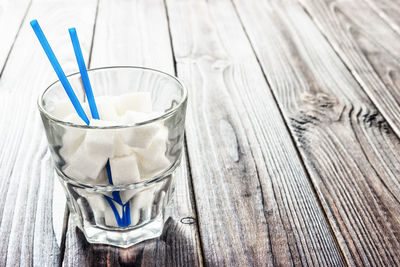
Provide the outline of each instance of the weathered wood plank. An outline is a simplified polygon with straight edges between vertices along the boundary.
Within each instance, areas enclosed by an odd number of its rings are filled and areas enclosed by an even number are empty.
[[[95,38],[90,65],[92,67],[127,65],[132,66],[139,66],[155,68],[174,75],[174,67],[167,21],[164,4],[162,0],[110,1],[100,0],[96,27]]]
[[[205,264],[211,266],[265,266],[278,265],[282,266],[303,265],[340,266],[344,264],[313,192],[289,134],[236,14],[230,1],[166,0],[167,4],[173,44],[177,65],[178,76],[184,80],[189,89],[189,99],[187,125],[187,137],[189,157],[198,213]]]
[[[398,79],[399,68],[398,63],[400,59],[400,36],[397,27],[398,15],[396,20],[388,20],[389,16],[385,15],[389,13],[377,13],[376,11],[383,5],[381,0],[376,2],[357,0],[353,1],[333,0],[316,1],[312,0],[299,0],[310,14],[316,24],[329,41],[334,49],[338,53],[372,101],[377,107],[398,136],[400,136],[400,97]],[[399,3],[393,2],[390,5],[393,12],[400,11]]]
[[[134,265],[139,266],[200,266],[202,262],[200,245],[189,175],[185,159],[180,171],[176,178],[176,186],[171,217],[166,224],[164,232],[160,238],[144,242],[127,249],[119,249],[114,247],[102,245],[92,245],[87,243],[82,233],[70,224],[67,234],[64,266],[81,266],[85,264],[95,266],[103,265],[116,266]],[[164,3],[162,0],[118,1],[100,1],[97,18],[95,36],[91,58],[90,67],[121,65],[136,65],[156,68],[174,74],[174,67],[167,20]]]
[[[400,2],[396,1],[388,0],[364,0],[369,7],[384,21],[398,34],[400,34]],[[386,30],[385,32],[387,33],[391,32]],[[366,16],[368,15],[367,13]]]
[[[31,0],[5,0],[0,2],[0,31],[1,35],[0,50],[0,74],[2,71],[5,63],[21,26],[22,21],[23,22],[31,2]]]
[[[400,145],[399,140],[365,94],[362,89],[306,13],[299,4],[292,1],[278,1],[234,0],[241,18],[268,80],[298,145],[319,197],[348,264],[362,266],[380,265],[385,266],[398,266],[400,262],[400,178]]]
[[[81,38],[84,51],[88,51],[96,7],[96,1],[67,1],[35,1],[32,5],[15,43],[2,76],[0,87],[0,126],[2,148],[0,152],[0,216],[1,220],[0,229],[0,266],[7,266],[52,266],[58,264],[60,259],[59,250],[52,227],[52,195],[54,179],[50,156],[47,151],[47,142],[36,104],[37,95],[51,82],[56,80],[56,76],[42,50],[29,24],[30,19],[37,18],[40,22],[66,72],[77,71],[73,50],[68,35],[68,27],[73,25],[79,28],[82,36],[90,36]],[[64,209],[59,212],[58,216],[64,216]]]

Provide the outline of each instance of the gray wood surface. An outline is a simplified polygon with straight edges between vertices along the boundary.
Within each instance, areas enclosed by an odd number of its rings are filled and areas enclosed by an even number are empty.
[[[91,0],[87,1],[45,0],[0,0],[0,266],[311,266],[400,266],[400,79],[400,1],[386,0]],[[67,28],[77,28],[84,55],[91,67],[118,65],[137,65],[155,68],[179,76],[189,89],[186,154],[178,176],[172,213],[160,238],[144,242],[127,249],[89,244],[65,213],[65,199],[55,177],[43,129],[36,105],[36,97],[48,84],[57,79],[29,24],[34,17],[38,19],[65,71],[69,73],[78,71]]]
[[[210,266],[254,266],[277,265],[285,266],[305,264],[327,266],[339,266],[343,264],[340,254],[312,190],[282,118],[231,3],[227,1],[189,1],[167,0],[173,46],[177,65],[178,76],[185,82],[189,89],[188,115],[186,129],[189,156],[198,213],[201,215],[199,223],[205,263]]]
[[[1,35],[0,50],[0,75],[3,70],[4,65],[6,62],[8,57],[17,35],[26,15],[26,13],[30,6],[31,0],[4,0],[0,2],[0,31]]]
[[[56,80],[56,76],[45,56],[29,24],[30,19],[37,18],[40,22],[62,65],[67,72],[76,71],[75,60],[68,34],[68,25],[74,25],[80,28],[83,35],[91,32],[94,20],[95,2],[86,0],[83,4],[79,1],[53,1],[35,1],[30,8],[26,19],[16,40],[1,78],[0,97],[1,150],[0,154],[1,170],[0,193],[0,266],[52,266],[58,264],[60,253],[52,227],[52,191],[54,179],[50,156],[47,150],[47,143],[36,104],[37,96],[47,85]],[[64,209],[55,215],[64,217]],[[82,42],[86,48],[87,44],[88,39],[83,38]]]
[[[159,69],[171,74],[175,72],[169,35],[166,11],[163,0],[120,1],[108,1],[100,0],[94,36],[94,43],[90,63],[91,68],[103,66],[124,65],[144,66]],[[180,170],[176,177],[176,186],[171,217],[167,222],[161,238],[144,242],[136,246],[121,250],[111,246],[91,245],[86,241],[82,233],[69,223],[66,239],[66,246],[63,266],[99,265],[118,266],[132,265],[139,266],[198,266],[202,264],[201,252],[191,187],[185,157]]]
[[[399,251],[400,222],[398,220],[400,213],[400,193],[399,189],[400,149],[399,140],[365,94],[362,89],[299,4],[292,1],[270,1],[269,3],[252,0],[234,0],[267,78],[299,147],[323,205],[348,264],[361,266],[378,265],[395,266],[400,264]]]
[[[396,1],[389,1],[385,0],[373,1],[362,0],[346,1],[341,0],[337,1],[326,0],[322,1],[306,0],[300,0],[310,14],[318,27],[326,37],[368,95],[386,119],[398,136],[400,136],[400,97],[398,79],[400,53],[399,20],[400,4]]]

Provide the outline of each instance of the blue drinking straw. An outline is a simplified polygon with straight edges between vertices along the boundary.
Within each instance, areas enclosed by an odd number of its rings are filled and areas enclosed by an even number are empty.
[[[83,109],[70,84],[46,38],[37,20],[32,20],[30,23],[35,33],[47,56],[66,92],[77,113],[87,125],[91,124]],[[82,78],[93,118],[99,119],[99,117],[90,84],[85,65],[77,37],[75,29],[72,29],[71,38],[73,42],[76,55]],[[127,226],[131,225],[130,216],[129,202],[123,205],[118,192],[116,197],[113,193],[114,200],[121,204],[123,207],[123,215],[120,219],[118,211],[112,201],[105,196],[115,214],[116,219],[119,226]],[[110,166],[108,161],[106,166],[110,181],[112,182]],[[76,38],[72,38],[74,34]]]
[[[89,120],[84,111],[70,84],[56,57],[49,44],[37,20],[32,20],[30,23],[36,35],[46,54],[57,75],[65,90],[68,96],[76,111],[83,121],[89,126]]]
[[[96,119],[100,119],[94,97],[92,89],[88,75],[86,67],[82,53],[79,41],[76,30],[75,28],[70,28],[69,31],[74,50],[76,58],[79,68],[83,84],[88,100],[91,113],[93,118]]]
[[[97,107],[92,89],[88,75],[85,63],[76,30],[75,28],[70,28],[69,31],[75,54],[81,75],[82,81],[89,104],[92,116],[95,119],[100,119]],[[109,197],[105,196],[114,213],[117,222],[119,226],[129,226],[131,222],[130,221],[130,215],[129,200],[127,203],[123,204],[118,191],[113,191],[112,193],[114,201],[123,206],[123,214],[121,219],[119,216],[119,214],[113,202]],[[106,169],[108,177],[109,183],[113,185],[111,170],[109,160],[108,160],[106,164]]]

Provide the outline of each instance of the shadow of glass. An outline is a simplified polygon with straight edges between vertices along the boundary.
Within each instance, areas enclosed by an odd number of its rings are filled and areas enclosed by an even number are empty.
[[[165,223],[162,235],[158,238],[148,240],[127,248],[122,248],[106,245],[88,243],[83,234],[79,229],[75,227],[76,237],[79,249],[82,253],[78,253],[85,257],[85,265],[88,266],[176,266],[200,266],[200,248],[197,243],[195,235],[196,221],[192,218],[184,218],[179,221],[174,220],[170,217]]]

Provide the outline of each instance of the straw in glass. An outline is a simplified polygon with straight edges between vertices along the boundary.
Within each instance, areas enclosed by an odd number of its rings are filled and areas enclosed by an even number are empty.
[[[37,20],[32,20],[30,23],[34,31],[48,58],[56,73],[66,92],[77,113],[86,124],[89,125],[89,120],[84,111],[68,80],[57,59],[46,38]]]
[[[30,23],[38,39],[50,62],[57,75],[67,94],[77,113],[84,122],[88,125],[91,124],[81,105],[68,80],[58,61],[45,36],[37,20],[32,20]],[[86,75],[82,80],[87,79],[84,81],[84,86],[89,102],[93,118],[97,117],[98,120],[99,118],[96,105],[94,101],[94,97],[91,89],[85,65],[83,59],[82,53],[78,42],[77,41],[80,57],[76,54],[82,77]],[[130,216],[129,201],[123,206],[123,216],[124,217],[120,218],[118,212],[110,198],[105,196],[110,205],[114,212],[117,222],[119,226],[130,226]],[[118,196],[113,196],[118,203],[123,204],[117,191]],[[109,176],[112,184],[111,173],[110,169],[109,162],[107,162],[108,167],[107,170]],[[81,68],[83,62],[83,73]],[[90,88],[89,91],[85,89]],[[78,41],[77,37],[76,35],[76,40]],[[87,83],[90,86],[88,88]],[[87,84],[85,85],[85,81]],[[75,44],[74,47],[75,50]]]
[[[69,32],[73,46],[76,58],[79,68],[83,84],[88,101],[92,116],[95,119],[100,119],[97,107],[92,89],[88,75],[85,62],[83,57],[82,52],[76,30],[75,28],[70,28]],[[129,226],[131,222],[130,221],[130,215],[129,200],[127,203],[123,204],[118,191],[112,191],[113,199],[111,200],[109,197],[105,196],[114,213],[116,219],[119,226]],[[106,168],[109,182],[113,186],[112,176],[109,159],[106,164]],[[112,200],[116,201],[119,204],[123,206],[123,212],[121,220],[119,214]]]

